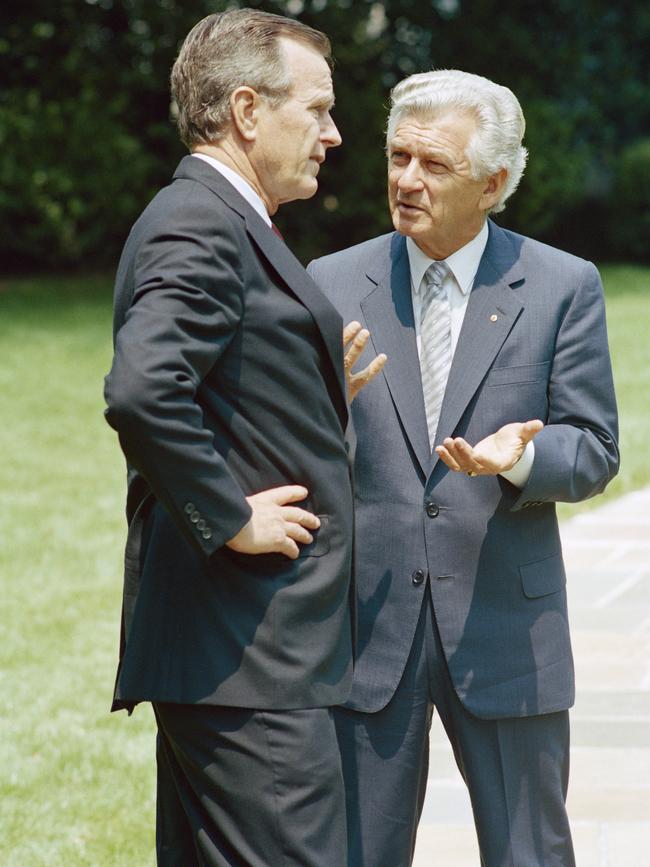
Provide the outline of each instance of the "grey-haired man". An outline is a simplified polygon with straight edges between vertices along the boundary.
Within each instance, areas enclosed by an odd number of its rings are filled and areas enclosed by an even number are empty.
[[[569,762],[569,709],[575,695],[563,565],[554,503],[581,500],[601,492],[618,469],[617,423],[600,278],[592,264],[498,227],[487,215],[500,211],[518,183],[525,166],[524,119],[513,93],[483,78],[453,70],[411,75],[393,90],[387,142],[389,206],[396,231],[312,263],[309,270],[347,320],[360,320],[389,359],[384,372],[354,402],[352,413],[358,440],[355,466],[356,562],[359,643],[351,699],[336,715],[347,794],[350,867],[404,867],[411,863],[427,779],[429,726],[434,709],[440,714],[471,796],[483,867],[572,867],[574,859],[565,805]]]

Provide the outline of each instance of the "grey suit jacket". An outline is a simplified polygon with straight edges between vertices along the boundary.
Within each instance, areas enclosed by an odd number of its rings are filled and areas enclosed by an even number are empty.
[[[460,434],[473,444],[508,422],[540,418],[547,425],[535,440],[535,458],[531,476],[522,492],[500,476],[473,478],[449,471],[429,448],[414,329],[406,239],[395,232],[313,262],[308,269],[347,321],[358,318],[371,332],[372,351],[388,354],[385,372],[362,391],[351,406],[358,441],[355,464],[356,578],[358,593],[358,650],[350,707],[373,712],[387,705],[398,683],[409,653],[426,585],[417,573],[429,574],[436,617],[454,688],[467,709],[481,718],[536,715],[569,707],[575,695],[563,565],[555,502],[583,500],[601,491],[618,470],[617,418],[606,332],[602,286],[594,265],[490,224],[489,240],[476,277],[451,368],[439,422],[438,439]]]
[[[352,497],[344,433],[348,417],[344,388],[340,317],[291,253],[256,212],[217,171],[196,158],[185,157],[170,184],[156,196],[133,227],[122,256],[116,280],[114,362],[106,381],[107,420],[118,432],[130,469],[122,651],[115,693],[115,708],[145,700],[284,709],[331,705],[346,700],[352,668],[352,633],[349,603],[352,532]],[[305,506],[321,516],[321,527],[295,562],[280,554],[239,555],[224,545],[250,518],[246,495],[285,484],[303,484],[310,492]]]

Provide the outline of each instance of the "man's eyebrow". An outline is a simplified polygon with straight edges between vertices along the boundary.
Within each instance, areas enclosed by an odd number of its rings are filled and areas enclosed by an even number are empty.
[[[335,104],[335,100],[334,96],[329,97],[324,97],[315,101],[316,107],[331,110]]]
[[[447,161],[444,153],[440,148],[423,146],[423,147],[417,149],[421,158],[426,159],[432,159],[438,161]],[[394,140],[389,142],[386,148],[388,152],[405,150],[412,152],[408,145],[398,140]]]

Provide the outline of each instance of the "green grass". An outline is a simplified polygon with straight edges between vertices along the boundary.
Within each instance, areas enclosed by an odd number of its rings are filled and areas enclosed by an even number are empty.
[[[122,865],[130,867],[153,864],[154,798],[154,728],[149,707],[143,706],[131,717],[108,713],[117,651],[123,536],[123,465],[115,437],[102,419],[102,378],[110,364],[110,279],[77,277],[6,281],[0,285],[0,583],[2,613],[0,735],[0,863],[9,867],[36,867],[40,865]],[[621,414],[622,471],[604,496],[610,498],[650,483],[650,467],[644,458],[650,412],[650,343],[646,335],[650,314],[650,268],[611,266],[602,269],[607,291],[610,335]],[[562,507],[565,518],[577,507]]]
[[[118,640],[123,524],[123,464],[114,436],[102,418],[101,381],[110,363],[110,280],[77,278],[4,283],[0,290],[0,418],[0,569],[3,639],[1,644],[0,765],[0,863],[9,867],[40,865],[153,865],[154,787],[154,731],[149,706],[140,707],[132,718],[109,712]]]

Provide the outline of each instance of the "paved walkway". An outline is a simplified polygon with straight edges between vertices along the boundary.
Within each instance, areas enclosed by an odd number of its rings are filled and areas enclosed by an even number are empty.
[[[578,867],[650,867],[650,487],[564,522],[561,529],[568,576],[568,589],[578,693],[572,716],[572,768],[568,805],[573,831]],[[431,766],[428,791],[419,833],[414,867],[480,867],[469,801],[443,731],[436,716],[431,736]]]

